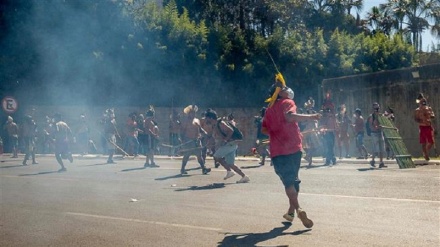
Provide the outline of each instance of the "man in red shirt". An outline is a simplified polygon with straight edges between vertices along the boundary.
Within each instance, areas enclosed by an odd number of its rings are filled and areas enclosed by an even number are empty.
[[[262,129],[263,133],[268,134],[270,142],[270,153],[272,162],[276,173],[280,178],[285,188],[285,192],[289,200],[290,205],[288,211],[283,217],[290,222],[293,221],[295,211],[305,227],[310,228],[313,226],[313,221],[307,218],[307,213],[300,208],[298,200],[299,185],[300,181],[298,176],[302,155],[302,138],[298,124],[299,121],[314,120],[318,120],[321,115],[315,114],[305,115],[296,113],[297,108],[293,100],[293,92],[288,87],[283,87],[275,103],[267,109],[262,125]],[[280,84],[276,86],[282,87]]]

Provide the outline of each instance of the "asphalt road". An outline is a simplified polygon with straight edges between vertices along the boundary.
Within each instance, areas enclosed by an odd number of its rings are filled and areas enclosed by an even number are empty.
[[[402,170],[392,161],[387,169],[370,169],[368,164],[347,160],[331,168],[320,166],[300,169],[301,185],[300,204],[315,224],[312,229],[306,229],[297,218],[289,225],[281,216],[286,212],[288,204],[282,185],[270,166],[258,167],[257,161],[243,159],[236,162],[251,179],[250,183],[236,184],[239,175],[224,181],[225,171],[221,168],[215,169],[208,175],[203,175],[195,160],[188,162],[189,175],[179,176],[180,160],[166,157],[156,160],[160,167],[143,169],[143,158],[117,160],[117,164],[107,165],[104,158],[76,158],[72,164],[66,162],[67,171],[59,173],[55,157],[38,157],[39,165],[21,166],[21,159],[12,159],[4,155],[0,159],[0,246],[233,246],[440,246],[440,165],[428,165]],[[207,166],[213,166],[211,159]]]

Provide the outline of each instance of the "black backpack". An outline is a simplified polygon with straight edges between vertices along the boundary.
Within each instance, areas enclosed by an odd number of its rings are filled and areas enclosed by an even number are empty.
[[[371,117],[371,114],[367,119],[366,123],[365,121],[365,126],[366,132],[368,136],[371,136],[371,130],[370,126],[369,121]]]
[[[234,125],[228,121],[225,121],[226,124],[233,129],[233,134],[231,135],[231,139],[234,140],[243,140],[243,135],[241,131]],[[218,121],[218,122],[217,126],[219,130],[223,136],[227,136],[226,135],[221,129],[219,125],[220,121],[222,121],[223,120]]]

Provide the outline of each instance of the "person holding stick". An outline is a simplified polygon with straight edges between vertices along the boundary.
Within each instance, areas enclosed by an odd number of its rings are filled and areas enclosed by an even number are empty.
[[[302,138],[298,122],[309,120],[319,120],[320,114],[313,114],[307,115],[301,114],[297,114],[297,108],[293,99],[293,92],[290,88],[283,86],[286,84],[277,82],[275,85],[280,89],[274,89],[275,93],[271,94],[277,99],[267,108],[265,116],[263,120],[262,129],[263,133],[269,134],[270,146],[270,153],[275,172],[279,177],[283,184],[289,201],[289,207],[286,214],[283,215],[283,218],[291,222],[294,218],[295,211],[305,227],[310,228],[313,226],[313,221],[308,218],[306,212],[302,210],[299,204],[298,196],[300,188],[299,170],[302,156]],[[276,92],[280,92],[278,96]]]
[[[202,149],[203,149],[201,141],[202,133],[206,136],[206,131],[202,128],[199,120],[196,116],[196,112],[198,111],[198,107],[195,105],[190,105],[184,108],[184,116],[181,123],[181,127],[180,131],[183,144],[180,151],[183,154],[181,170],[180,172],[182,176],[188,173],[185,168],[190,156],[195,155],[199,164],[202,169],[202,174],[206,175],[212,170],[205,167],[205,161],[202,157]]]

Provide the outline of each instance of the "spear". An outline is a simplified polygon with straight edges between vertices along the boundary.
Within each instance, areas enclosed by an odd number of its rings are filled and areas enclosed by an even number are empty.
[[[272,56],[266,47],[266,52],[267,52],[274,66],[277,73],[275,76],[275,80],[280,82],[284,88],[286,85],[285,81],[281,73],[278,69],[276,64]],[[277,98],[279,93],[281,90],[281,88],[277,87],[276,87],[275,91],[271,97],[265,100],[265,102],[268,102],[270,107],[274,104]]]

